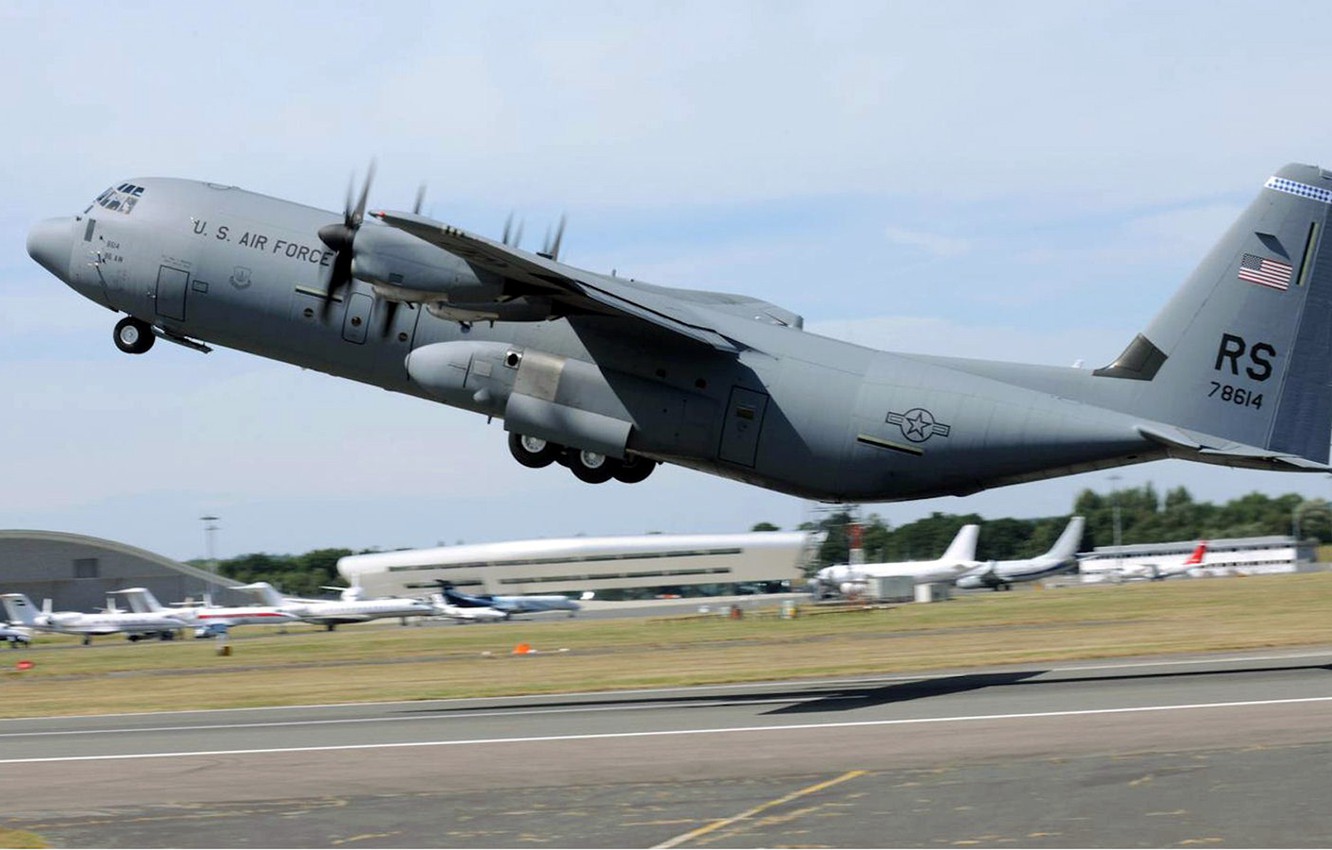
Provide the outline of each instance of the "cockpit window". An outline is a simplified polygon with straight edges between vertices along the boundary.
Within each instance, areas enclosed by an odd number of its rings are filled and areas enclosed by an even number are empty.
[[[108,210],[129,214],[134,208],[144,191],[143,187],[128,183],[122,183],[116,187],[108,189],[98,196],[95,203]]]

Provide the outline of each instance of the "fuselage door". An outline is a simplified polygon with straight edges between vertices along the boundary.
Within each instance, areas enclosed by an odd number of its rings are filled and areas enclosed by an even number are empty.
[[[344,319],[342,335],[344,340],[357,344],[363,344],[366,340],[368,324],[374,301],[369,294],[362,292],[352,292],[349,297]]]
[[[157,282],[155,305],[156,313],[161,316],[179,321],[185,321],[185,303],[190,272],[164,265],[160,267]]]
[[[769,398],[767,394],[738,387],[732,389],[723,428],[719,454],[720,460],[754,468],[761,429]]]

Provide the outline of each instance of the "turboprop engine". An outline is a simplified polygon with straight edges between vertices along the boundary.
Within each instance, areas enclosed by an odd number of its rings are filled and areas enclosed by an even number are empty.
[[[493,302],[503,295],[502,279],[494,275],[475,270],[459,257],[401,231],[386,227],[366,226],[356,232],[352,249],[351,270],[353,277],[385,289],[404,301],[427,302],[442,300],[452,302]]]

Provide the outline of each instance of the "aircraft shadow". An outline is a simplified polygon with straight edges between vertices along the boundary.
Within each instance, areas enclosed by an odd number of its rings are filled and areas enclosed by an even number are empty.
[[[1088,675],[1042,679],[1037,678],[1052,671],[1042,669],[933,677],[880,685],[870,683],[823,686],[812,682],[809,687],[736,694],[702,692],[676,696],[607,695],[590,699],[555,699],[527,702],[514,711],[619,706],[627,707],[709,705],[765,705],[784,702],[789,703],[764,712],[764,716],[852,711],[884,705],[1001,687],[1035,687],[1104,682],[1145,681],[1284,673],[1315,670],[1332,671],[1332,663],[1293,666],[1259,666],[1230,669]],[[407,714],[466,714],[478,711],[477,707],[413,708]]]

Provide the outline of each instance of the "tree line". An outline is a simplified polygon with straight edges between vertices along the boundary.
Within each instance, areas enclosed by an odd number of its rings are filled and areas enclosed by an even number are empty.
[[[1307,499],[1295,493],[1274,497],[1254,492],[1220,505],[1195,501],[1185,487],[1171,488],[1162,498],[1151,484],[1104,493],[1082,490],[1068,515],[1030,519],[1005,518],[986,520],[977,514],[937,513],[893,529],[878,513],[863,514],[859,505],[838,505],[818,520],[802,524],[801,528],[826,534],[810,569],[849,561],[851,524],[859,524],[867,563],[934,559],[940,556],[964,524],[981,524],[976,559],[985,561],[1035,557],[1049,550],[1073,514],[1087,518],[1080,552],[1104,546],[1291,534],[1325,543],[1332,542],[1332,506],[1324,499]],[[763,522],[755,530],[774,529]]]

